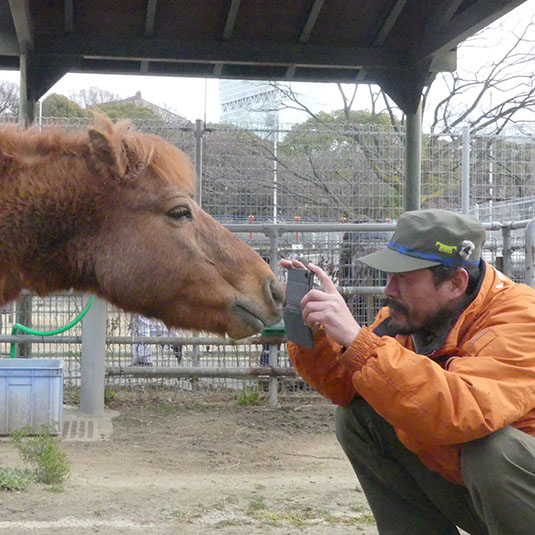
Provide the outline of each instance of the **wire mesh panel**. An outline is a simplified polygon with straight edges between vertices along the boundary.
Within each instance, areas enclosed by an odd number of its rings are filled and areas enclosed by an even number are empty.
[[[202,170],[202,204],[206,211],[222,222],[267,221],[385,221],[397,218],[403,210],[405,175],[405,132],[403,127],[372,124],[359,125],[350,123],[315,124],[307,123],[274,127],[253,124],[231,125],[222,124],[210,125],[202,130],[202,149],[196,150],[195,127],[192,123],[134,119],[133,124],[141,131],[158,135],[184,151],[193,160],[200,158],[199,166]],[[475,136],[470,141],[470,206],[478,210],[482,220],[506,221],[528,217],[533,213],[531,199],[535,198],[535,135],[526,132],[521,136]],[[422,135],[422,155],[421,204],[423,208],[432,207],[459,210],[461,206],[461,136],[454,132],[449,135]],[[88,118],[42,118],[41,128],[57,125],[72,129],[85,128],[93,121]],[[496,213],[498,203],[519,202],[508,214],[503,207]],[[1,116],[0,122],[4,124],[18,122],[16,117]]]
[[[331,124],[314,126],[304,125],[273,129],[251,125],[239,126],[213,125],[203,131],[202,170],[202,207],[221,222],[285,222],[295,224],[292,229],[277,236],[275,253],[271,235],[251,226],[251,232],[241,232],[238,236],[258,251],[265,260],[303,256],[324,268],[342,290],[347,303],[360,323],[370,324],[382,303],[380,292],[362,292],[357,289],[385,286],[385,275],[359,264],[357,258],[387,245],[392,232],[379,227],[365,230],[346,230],[342,224],[337,230],[302,230],[300,224],[315,222],[395,221],[402,211],[404,175],[405,141],[403,130],[372,125]],[[267,349],[264,343],[232,344],[195,344],[191,342],[192,333],[169,330],[159,322],[130,315],[109,305],[107,319],[106,366],[127,368],[131,366],[164,367],[247,368],[267,365]],[[480,137],[472,138],[470,158],[470,190],[471,212],[483,221],[515,221],[532,218],[535,213],[535,143],[533,137]],[[422,147],[422,206],[459,210],[461,203],[461,154],[460,135],[424,136]],[[82,311],[81,297],[72,293],[44,298],[28,296],[0,308],[0,335],[9,335],[14,324],[24,318],[36,329],[49,330],[69,322]],[[505,266],[515,280],[523,281],[525,255],[523,230],[512,230],[506,235],[500,230],[488,231],[484,258],[493,264]],[[154,379],[114,376],[107,379],[109,384],[140,385],[157,382],[183,389],[239,389],[244,386],[264,386],[269,378],[162,378]],[[31,356],[63,358],[66,384],[80,385],[80,343],[48,343],[44,340],[23,345]],[[138,129],[159,135],[186,152],[193,159],[200,157],[193,126],[143,120],[134,122]],[[47,119],[42,126],[58,124],[71,128],[87,127],[89,119],[69,120]],[[285,344],[276,347],[280,367],[290,367]],[[303,387],[302,381],[290,378],[280,382],[284,388],[297,390]],[[0,356],[8,357],[11,344],[0,340]],[[81,336],[79,324],[66,335]],[[3,123],[16,122],[15,118],[0,118]],[[139,342],[139,337],[150,337],[150,343]]]
[[[491,136],[480,136],[472,139],[472,148],[470,157],[471,181],[471,203],[477,210],[476,214],[483,220],[508,221],[529,218],[533,216],[533,200],[535,196],[535,138],[531,136],[515,137]]]
[[[462,170],[461,163],[461,137],[456,135],[446,136],[424,135],[422,139],[422,162],[421,185],[422,196],[421,200],[422,208],[439,208],[457,211],[460,207]]]
[[[48,333],[61,328],[75,319],[80,315],[83,309],[81,296],[74,293],[53,295],[42,298],[25,294],[18,299],[2,307],[0,333],[4,335],[11,335],[14,325],[20,324],[39,332]],[[64,373],[66,378],[79,380],[80,372],[81,345],[72,343],[50,343],[45,333],[40,343],[20,343],[16,349],[16,355],[38,358],[61,358],[64,362]],[[0,353],[2,357],[9,357],[11,350],[11,343],[0,342]],[[69,336],[81,336],[81,324],[77,323],[68,331]],[[28,306],[30,311],[28,315]],[[20,331],[18,334],[23,335]]]
[[[251,217],[256,221],[299,221],[381,220],[399,215],[403,196],[403,139],[397,132],[377,126],[345,125],[316,126],[305,129],[301,126],[270,131],[252,126],[214,127],[204,137],[203,182],[203,207],[218,219],[226,221],[243,221]]]

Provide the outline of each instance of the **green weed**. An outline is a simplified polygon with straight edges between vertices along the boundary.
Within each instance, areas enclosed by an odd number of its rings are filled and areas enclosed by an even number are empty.
[[[7,491],[21,491],[26,489],[34,480],[34,476],[26,470],[16,469],[0,466],[0,489]]]
[[[59,445],[59,439],[50,435],[49,429],[43,425],[37,435],[33,436],[29,436],[31,432],[31,428],[25,427],[11,434],[11,439],[13,444],[20,454],[23,461],[32,467],[32,472],[36,481],[51,485],[63,482],[68,476],[70,471],[70,467],[65,453],[60,450]]]
[[[264,400],[259,391],[254,389],[250,389],[245,387],[237,396],[236,398],[238,405],[243,406],[257,406],[262,404]]]

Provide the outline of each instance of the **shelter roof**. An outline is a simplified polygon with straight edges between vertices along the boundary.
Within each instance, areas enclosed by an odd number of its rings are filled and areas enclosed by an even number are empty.
[[[415,112],[424,85],[439,71],[456,69],[456,45],[525,1],[523,0],[178,0],[0,0],[0,69],[19,69],[19,59],[25,62],[28,70],[28,84],[33,97],[37,99],[67,72],[139,74],[260,80],[379,83],[404,112]]]

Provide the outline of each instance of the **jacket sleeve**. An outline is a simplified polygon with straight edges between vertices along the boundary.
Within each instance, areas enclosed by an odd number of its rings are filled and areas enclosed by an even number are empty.
[[[331,340],[320,327],[314,334],[314,348],[310,350],[288,341],[288,350],[291,361],[297,371],[307,384],[337,405],[348,405],[355,395],[351,374],[346,368],[339,363],[338,358],[342,352],[343,348]]]
[[[533,292],[520,289],[503,295],[476,318],[477,328],[473,330],[473,334],[462,341],[457,354],[451,355],[444,369],[429,357],[417,354],[403,346],[394,338],[376,336],[370,329],[363,328],[351,346],[338,359],[352,374],[353,385],[375,410],[395,427],[419,439],[423,443],[444,445],[462,443],[475,439],[520,420],[535,409],[535,298]]]
[[[309,386],[336,404],[344,406],[348,405],[357,393],[353,384],[351,369],[341,363],[339,359],[345,348],[336,343],[327,336],[321,327],[314,334],[314,349],[308,349],[290,342],[287,345],[290,359],[296,370]],[[382,310],[378,315],[372,327],[381,322],[386,316],[386,310]]]

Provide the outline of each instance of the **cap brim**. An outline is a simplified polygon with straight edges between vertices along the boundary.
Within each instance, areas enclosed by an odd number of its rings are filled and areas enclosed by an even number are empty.
[[[382,271],[392,273],[398,273],[414,271],[440,265],[440,262],[426,260],[400,253],[391,249],[386,248],[357,259],[359,261],[367,265],[372,268]]]

